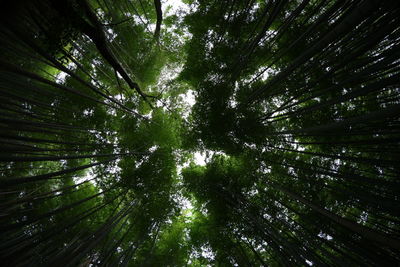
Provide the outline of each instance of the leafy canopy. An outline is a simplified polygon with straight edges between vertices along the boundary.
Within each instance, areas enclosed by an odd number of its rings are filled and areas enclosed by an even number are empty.
[[[321,0],[217,1],[187,0],[183,1],[105,0],[16,0],[1,8],[0,16],[0,257],[7,266],[333,266],[398,265],[400,247],[399,120],[400,5],[395,1],[327,1]]]

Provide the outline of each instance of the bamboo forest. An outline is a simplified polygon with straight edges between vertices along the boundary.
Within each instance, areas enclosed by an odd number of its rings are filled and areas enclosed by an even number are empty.
[[[400,266],[400,1],[391,0],[12,0],[3,2],[0,13],[0,266],[179,266]]]

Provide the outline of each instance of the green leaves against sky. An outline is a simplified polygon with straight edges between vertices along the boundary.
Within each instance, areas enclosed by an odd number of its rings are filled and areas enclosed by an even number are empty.
[[[400,56],[400,6],[396,1],[254,0],[243,1],[97,0],[15,0],[0,9],[0,256],[3,266],[394,266],[400,262],[400,186],[399,182],[400,114],[399,68]]]

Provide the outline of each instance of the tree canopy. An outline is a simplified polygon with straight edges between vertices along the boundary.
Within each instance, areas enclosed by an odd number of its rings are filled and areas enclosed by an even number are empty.
[[[246,0],[242,1],[170,0],[13,0],[0,9],[0,258],[4,266],[397,266],[400,262],[400,1],[354,0]]]

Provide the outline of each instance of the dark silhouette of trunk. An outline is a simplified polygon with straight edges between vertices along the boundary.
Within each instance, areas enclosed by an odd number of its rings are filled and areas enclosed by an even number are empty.
[[[286,78],[289,75],[301,65],[307,61],[313,56],[336,39],[342,37],[350,31],[360,23],[371,13],[375,11],[379,6],[375,0],[363,0],[360,4],[353,8],[351,13],[346,15],[346,17],[332,29],[322,38],[308,49],[298,56],[287,68],[275,75],[273,80],[272,80],[264,87],[254,92],[249,96],[248,101],[249,103],[256,100],[257,98],[261,99],[263,93],[269,89],[281,80]]]
[[[84,165],[55,172],[48,173],[40,175],[38,175],[27,177],[9,178],[0,180],[0,186],[8,186],[19,185],[25,183],[33,182],[50,179],[55,179],[59,176],[61,176],[67,174],[76,172],[80,170],[82,170],[110,162],[115,160],[117,158],[113,158],[113,159],[93,163]]]
[[[272,185],[276,188],[284,193],[290,197],[298,201],[322,215],[328,218],[338,224],[356,233],[365,238],[379,243],[387,247],[394,248],[392,249],[400,250],[400,240],[395,239],[383,233],[381,233],[372,229],[356,223],[349,220],[341,217],[329,211],[314,204],[302,197],[278,185],[273,183]]]
[[[157,16],[156,27],[154,32],[154,36],[157,41],[158,42],[160,34],[161,26],[163,18],[162,11],[161,1],[159,0],[154,0],[154,4]]]
[[[141,97],[147,102],[151,105],[148,101],[146,97],[152,97],[144,93],[143,93],[138,84],[136,83],[130,78],[128,73],[117,59],[109,47],[108,42],[101,23],[98,19],[96,15],[92,10],[89,4],[86,0],[78,2],[80,7],[82,8],[90,23],[80,16],[71,5],[63,0],[58,3],[55,3],[54,6],[60,14],[67,18],[73,14],[74,14],[74,18],[78,20],[77,27],[92,40],[99,52],[103,57],[123,78],[126,81],[130,88],[136,90]]]
[[[0,162],[7,162],[11,161],[18,162],[24,162],[45,161],[56,161],[64,159],[77,159],[94,158],[123,156],[148,154],[151,152],[128,152],[130,153],[124,153],[106,154],[102,154],[80,155],[76,155],[54,156],[31,157],[19,156],[0,156]]]

